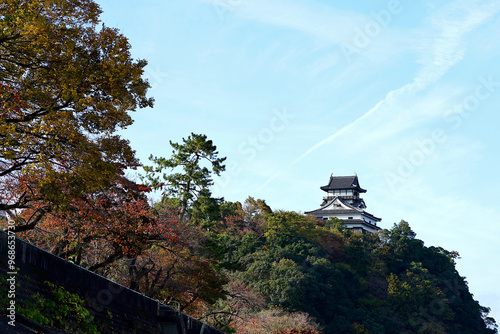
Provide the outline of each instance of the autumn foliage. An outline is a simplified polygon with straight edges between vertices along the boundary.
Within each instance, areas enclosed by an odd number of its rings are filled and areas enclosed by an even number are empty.
[[[128,40],[116,30],[99,24],[100,7],[91,0],[36,0],[32,1],[6,0],[0,6],[0,133],[0,189],[4,188],[13,183],[22,183],[24,177],[37,184],[38,192],[21,191],[0,192],[0,210],[10,210],[33,207],[33,202],[41,200],[50,202],[54,206],[67,205],[72,197],[84,192],[90,193],[107,186],[116,177],[116,164],[133,167],[139,164],[127,141],[116,135],[115,131],[133,123],[129,113],[140,107],[152,106],[152,99],[145,97],[149,84],[141,78],[146,61],[131,59]]]
[[[145,166],[141,184],[126,176],[129,170],[141,166],[128,142],[115,132],[132,124],[131,112],[154,104],[146,95],[150,84],[142,77],[146,61],[131,58],[129,41],[119,31],[101,24],[99,7],[93,0],[4,0],[0,5],[0,214],[0,224],[6,224],[5,215],[14,224],[17,235],[68,260],[190,314],[229,333],[248,334],[392,333],[497,333],[495,320],[488,316],[489,309],[480,305],[469,292],[466,281],[455,269],[456,252],[425,246],[405,221],[377,234],[353,234],[339,221],[318,222],[312,217],[290,211],[273,211],[264,200],[249,197],[242,203],[212,197],[213,176],[225,171],[224,158],[218,156],[217,146],[205,135],[192,133],[180,143],[172,143],[172,158],[151,157],[152,166]],[[163,194],[154,204],[147,196],[152,188]],[[441,306],[437,311],[428,307],[434,303]]]

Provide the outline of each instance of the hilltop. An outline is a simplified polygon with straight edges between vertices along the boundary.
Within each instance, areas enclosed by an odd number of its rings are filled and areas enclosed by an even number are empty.
[[[97,272],[158,300],[181,302],[181,309],[197,318],[207,318],[209,324],[228,333],[432,333],[496,333],[495,320],[488,317],[489,309],[480,305],[469,292],[466,280],[455,269],[458,253],[437,247],[426,247],[423,241],[418,239],[407,222],[402,221],[388,230],[364,234],[352,232],[338,219],[319,222],[310,216],[288,211],[274,211],[262,200],[256,200],[250,197],[244,202],[223,202],[219,207],[220,219],[209,226],[194,223],[194,219],[177,222],[177,238],[146,250],[134,257],[128,257],[100,267]],[[25,238],[54,251],[55,244],[37,231],[24,233]],[[94,265],[91,261],[95,254],[90,244],[81,250],[81,265],[88,268]],[[166,202],[156,204],[155,208],[161,216],[171,211]]]

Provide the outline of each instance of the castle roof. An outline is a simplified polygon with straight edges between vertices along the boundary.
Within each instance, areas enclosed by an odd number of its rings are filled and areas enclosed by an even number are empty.
[[[328,201],[318,209],[306,212],[304,213],[317,216],[331,215],[348,214],[360,214],[375,221],[381,221],[381,219],[363,210],[357,208],[353,206],[346,201],[342,197],[334,196]]]
[[[364,193],[367,191],[360,187],[357,175],[351,176],[334,176],[332,175],[327,185],[320,187],[320,189],[326,192],[333,190],[346,190],[350,189],[358,191],[360,193]]]

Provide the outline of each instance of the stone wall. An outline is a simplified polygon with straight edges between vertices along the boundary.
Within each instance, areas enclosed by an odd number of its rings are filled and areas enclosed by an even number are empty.
[[[81,298],[85,300],[95,319],[100,325],[99,330],[103,333],[134,333],[199,334],[203,328],[203,334],[225,334],[220,331],[208,326],[204,326],[201,322],[187,316],[166,305],[118,284],[17,238],[15,242],[15,264],[17,274],[9,274],[10,270],[7,265],[8,244],[6,232],[0,230],[0,276],[9,278],[14,275],[16,283],[15,303],[21,303],[37,292],[45,292],[48,288],[43,282],[47,281],[63,287],[69,292],[78,294]],[[2,309],[0,313],[6,313]]]

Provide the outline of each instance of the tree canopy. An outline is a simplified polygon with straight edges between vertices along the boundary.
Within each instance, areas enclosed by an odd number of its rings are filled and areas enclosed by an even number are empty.
[[[378,234],[361,234],[352,232],[338,224],[308,223],[308,218],[294,212],[278,211],[267,215],[263,236],[257,236],[252,230],[242,235],[230,229],[220,231],[217,237],[220,243],[227,245],[222,261],[230,262],[234,272],[232,278],[251,288],[266,299],[268,309],[278,309],[288,312],[303,312],[315,318],[319,325],[312,329],[328,333],[496,333],[496,322],[488,316],[489,309],[481,306],[469,292],[465,279],[459,275],[455,268],[456,252],[449,252],[437,247],[426,247],[405,220]],[[259,314],[255,313],[238,328],[246,328],[241,332],[260,333],[253,321]],[[306,327],[285,329],[291,333],[306,329]]]
[[[150,160],[154,163],[154,166],[144,166],[146,173],[145,181],[151,188],[162,190],[164,198],[174,200],[175,204],[179,210],[179,217],[183,220],[188,212],[205,221],[218,211],[218,201],[211,197],[211,192],[209,187],[213,185],[212,173],[218,175],[226,169],[223,163],[227,158],[219,158],[217,149],[211,140],[207,139],[206,135],[193,133],[187,138],[183,138],[183,144],[169,142],[173,149],[172,157],[168,159],[161,157],[150,156]]]
[[[0,181],[2,185],[0,195],[0,210],[31,207],[35,201],[44,200],[56,205],[63,205],[83,192],[91,192],[108,185],[115,178],[117,166],[135,167],[139,164],[128,142],[114,133],[118,130],[133,123],[129,113],[139,108],[153,106],[153,100],[145,95],[150,85],[141,77],[147,61],[131,59],[129,40],[115,29],[99,23],[100,7],[91,0],[5,0],[0,6],[0,135]]]

